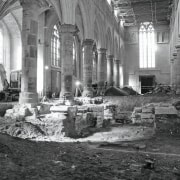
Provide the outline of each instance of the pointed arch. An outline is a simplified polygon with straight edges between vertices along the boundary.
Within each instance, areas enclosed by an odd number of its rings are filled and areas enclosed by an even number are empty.
[[[106,35],[106,43],[107,53],[110,55],[112,55],[113,51],[112,50],[112,37],[110,27],[108,27]]]
[[[117,37],[115,37],[114,44],[114,55],[116,59],[119,59],[119,47]]]
[[[106,27],[105,29],[105,23],[103,23],[103,20],[100,14],[96,14],[97,23],[99,26],[98,25],[99,29],[99,32],[101,32],[99,35],[99,39],[100,43],[99,41],[100,48],[101,47],[105,48],[106,46],[105,42],[106,44],[105,36],[105,31]]]
[[[139,57],[140,55],[139,64],[140,68],[155,68],[155,41],[154,28],[152,23],[148,22],[143,22],[145,23],[141,23],[139,31]]]
[[[99,28],[97,23],[95,19],[94,26],[94,39],[96,43],[96,46],[100,48],[99,45]]]
[[[85,35],[84,37],[84,25],[82,13],[81,9],[79,4],[77,4],[75,10],[75,24],[77,25],[80,32],[79,35],[80,33],[80,38],[83,39],[84,39]]]
[[[88,34],[87,30],[89,26],[88,23],[87,17],[86,13],[85,8],[82,1],[80,0],[79,0],[76,6],[76,9],[78,7],[81,14],[82,21],[83,27],[83,32],[84,30],[83,35],[84,40],[86,37],[87,39]]]

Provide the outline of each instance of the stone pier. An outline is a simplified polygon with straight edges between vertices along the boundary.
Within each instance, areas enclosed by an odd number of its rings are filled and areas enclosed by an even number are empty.
[[[115,87],[119,88],[120,86],[120,60],[114,60],[114,71],[115,69],[114,73]]]
[[[113,64],[114,56],[112,55],[108,55],[107,58],[107,80],[108,86],[113,86],[113,79],[114,81],[113,76],[114,78]]]
[[[61,69],[62,67],[61,76],[61,89],[60,98],[64,98],[68,100],[72,100],[73,98],[73,88],[74,84],[73,79],[73,48],[74,36],[78,31],[77,27],[73,25],[69,24],[63,24],[60,29],[61,35],[61,52],[62,58]]]
[[[93,96],[92,85],[93,68],[93,47],[94,41],[90,39],[86,39],[85,41],[84,39],[83,46],[84,50],[83,54],[84,52],[83,67],[83,80],[84,90],[82,96],[85,97],[91,97]]]
[[[101,93],[104,89],[105,82],[107,81],[107,66],[106,51],[108,51],[104,48],[100,48],[98,51],[98,64],[97,62],[98,70],[97,76],[98,86],[98,94],[100,95]]]
[[[95,83],[97,82],[97,58],[98,56],[96,51],[94,52],[93,53],[93,74],[92,79],[93,77],[92,82]]]
[[[174,89],[175,83],[176,79],[175,81],[175,74],[174,67],[175,69],[174,64],[175,59],[173,57],[170,61],[170,74],[171,72],[170,76],[171,74],[170,78],[170,82],[172,89]]]
[[[37,46],[38,26],[38,16],[35,10],[39,7],[38,6],[37,2],[33,0],[31,1],[27,1],[21,0],[21,5],[23,9],[22,26],[22,70],[21,87],[21,91],[19,101],[20,104],[24,104],[28,103],[31,104],[35,104],[38,102],[37,85]]]
[[[177,54],[177,58],[175,64],[175,69],[176,67],[175,73],[176,71],[176,94],[180,94],[180,45],[178,45],[176,46]]]

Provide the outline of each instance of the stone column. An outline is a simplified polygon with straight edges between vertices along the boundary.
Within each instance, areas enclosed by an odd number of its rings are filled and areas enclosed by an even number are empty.
[[[175,66],[175,70],[176,76],[175,74],[176,80],[176,94],[180,94],[180,45],[178,45],[176,46],[177,54],[177,58],[174,64]]]
[[[93,69],[93,47],[94,41],[90,39],[86,39],[85,41],[84,39],[83,46],[84,50],[83,67],[83,80],[84,90],[82,96],[85,97],[93,97],[92,83]]]
[[[74,36],[78,31],[77,27],[73,25],[69,24],[63,24],[60,29],[61,35],[61,55],[62,59],[61,68],[62,68],[61,73],[61,89],[60,98],[63,98],[69,100],[73,100],[73,88],[74,84],[73,79],[73,48]]]
[[[92,78],[93,83],[96,83],[97,81],[97,59],[98,55],[97,57],[97,52],[93,52],[93,80]]]
[[[172,88],[174,89],[176,79],[175,78],[174,64],[175,59],[173,57],[170,61],[170,83]]]
[[[114,81],[113,77],[114,79],[113,75],[114,77],[113,64],[114,56],[112,55],[108,55],[107,58],[107,78],[108,86],[113,86],[113,79]]]
[[[107,66],[106,51],[108,51],[104,48],[100,48],[98,51],[98,58],[97,69],[97,73],[98,89],[98,95],[100,95],[102,91],[103,91],[105,86],[105,82],[107,81]]]
[[[19,101],[20,104],[24,104],[27,103],[31,104],[35,104],[38,102],[37,85],[37,46],[38,26],[38,17],[37,13],[36,6],[37,5],[35,1],[21,1],[22,9],[23,7],[22,27],[22,68],[21,87],[21,91]]]
[[[120,60],[114,60],[114,75],[115,79],[114,77],[115,81],[115,87],[119,88],[120,86]]]

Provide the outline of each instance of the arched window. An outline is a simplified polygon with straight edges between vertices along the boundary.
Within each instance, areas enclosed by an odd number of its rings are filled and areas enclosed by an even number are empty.
[[[0,64],[3,64],[3,31],[1,27],[0,28]]]
[[[139,45],[140,65],[139,63],[140,68],[155,68],[155,42],[154,29],[152,23],[146,22],[145,23],[141,23],[141,25],[139,31]]]
[[[51,65],[56,67],[60,67],[61,64],[60,59],[60,37],[59,32],[57,26],[58,25],[54,25],[54,26],[51,39]]]
[[[111,0],[107,0],[107,1],[111,6]]]

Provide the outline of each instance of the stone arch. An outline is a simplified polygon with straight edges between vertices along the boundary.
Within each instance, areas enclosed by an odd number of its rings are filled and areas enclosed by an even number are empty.
[[[112,49],[112,37],[110,27],[108,27],[106,35],[106,42],[107,54],[112,55],[113,55],[112,52],[113,52]]]
[[[114,55],[117,60],[119,57],[119,47],[117,37],[115,37],[114,44]]]
[[[105,42],[106,41],[105,38],[105,31],[104,33],[105,28],[104,25],[103,20],[100,14],[96,14],[96,17],[97,23],[99,26],[98,25],[99,29],[99,33],[100,31],[99,36],[99,42],[100,40],[99,45],[100,47],[105,48],[106,47]]]
[[[7,75],[7,79],[10,80],[10,74],[12,70],[20,70],[22,67],[22,39],[21,35],[22,25],[22,10],[21,5],[20,7],[18,3],[19,2],[15,3],[12,5],[17,7],[15,8],[9,8],[11,9],[0,18],[2,18],[0,21],[1,27],[3,30],[3,40],[4,38],[3,45],[3,62]]]
[[[75,10],[75,24],[77,25],[80,32],[81,33],[79,33],[81,41],[83,38],[84,40],[85,35],[84,34],[84,23],[82,13],[81,8],[79,4],[77,4]]]
[[[88,29],[90,29],[90,24],[88,20],[88,19],[87,15],[88,16],[87,12],[88,14],[87,8],[86,10],[82,0],[78,0],[77,5],[79,5],[82,15],[82,17],[84,28],[84,39],[89,38],[88,35]]]
[[[94,23],[94,39],[97,47],[99,47],[99,28],[96,21]]]

